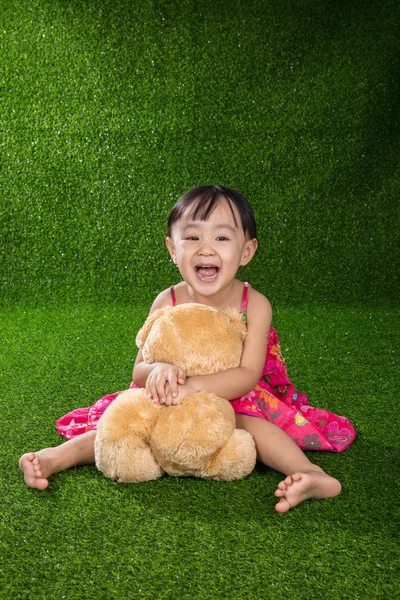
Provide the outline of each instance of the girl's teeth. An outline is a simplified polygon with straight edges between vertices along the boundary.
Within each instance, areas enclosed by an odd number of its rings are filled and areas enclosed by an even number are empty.
[[[218,267],[198,267],[197,270],[198,275],[203,279],[210,279],[214,278],[218,271]]]

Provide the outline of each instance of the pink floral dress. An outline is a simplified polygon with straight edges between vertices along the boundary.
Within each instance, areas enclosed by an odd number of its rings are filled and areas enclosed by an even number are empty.
[[[285,362],[281,350],[277,332],[271,327],[270,329],[265,362],[261,378],[254,389],[247,395],[231,401],[235,413],[248,415],[264,419],[276,425],[290,436],[302,450],[321,450],[337,452],[343,451],[354,441],[356,434],[354,427],[345,417],[339,416],[327,410],[310,406],[308,398],[303,392],[298,392],[288,377]],[[69,439],[88,431],[96,429],[98,421],[108,406],[113,402],[120,392],[116,392],[103,397],[92,406],[85,408],[78,408],[59,419],[56,424],[59,434]],[[245,321],[247,306],[249,284],[245,282],[242,303],[242,313]],[[171,291],[172,305],[177,305],[173,286]],[[137,388],[133,381],[129,387]]]

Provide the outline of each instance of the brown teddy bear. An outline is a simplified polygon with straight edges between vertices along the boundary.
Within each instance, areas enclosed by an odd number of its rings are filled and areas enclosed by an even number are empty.
[[[98,423],[95,447],[95,458],[97,467],[105,476],[125,483],[146,481],[158,478],[165,473],[176,476],[193,476],[226,481],[244,477],[253,470],[256,459],[255,445],[252,436],[244,430],[235,429],[235,415],[230,402],[211,393],[203,392],[188,395],[176,406],[157,405],[148,397],[145,390],[133,388],[122,392],[107,409]],[[239,366],[246,332],[245,325],[239,312],[235,310],[218,310],[202,305],[192,303],[158,309],[150,314],[136,338],[136,343],[142,350],[143,358],[147,363],[166,362],[179,366],[186,371],[187,376],[210,374]]]

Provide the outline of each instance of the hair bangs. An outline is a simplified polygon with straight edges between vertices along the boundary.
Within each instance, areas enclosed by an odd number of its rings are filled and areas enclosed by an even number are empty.
[[[236,227],[238,227],[236,216],[231,203],[230,198],[226,196],[218,190],[217,186],[214,186],[203,191],[205,192],[197,197],[197,204],[196,206],[190,215],[193,220],[207,221],[216,208],[224,201],[228,203]]]
[[[207,221],[214,210],[224,201],[228,203],[236,227],[239,226],[234,208],[235,207],[240,217],[240,221],[244,232],[250,239],[257,238],[256,224],[253,212],[247,200],[240,194],[233,189],[221,186],[211,185],[207,185],[194,188],[185,193],[176,203],[171,210],[168,219],[168,236],[171,236],[173,226],[184,214],[188,214],[194,221],[198,220]]]

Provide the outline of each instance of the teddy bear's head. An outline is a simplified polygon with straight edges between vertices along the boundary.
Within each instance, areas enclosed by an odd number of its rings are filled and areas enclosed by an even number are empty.
[[[144,360],[150,364],[156,362],[168,362],[180,367],[185,370],[187,376],[201,375],[214,373],[239,366],[241,358],[244,340],[246,336],[246,327],[240,313],[233,309],[218,310],[201,304],[189,303],[176,306],[168,306],[157,310],[150,314],[137,336],[136,341],[137,346],[141,348]]]

